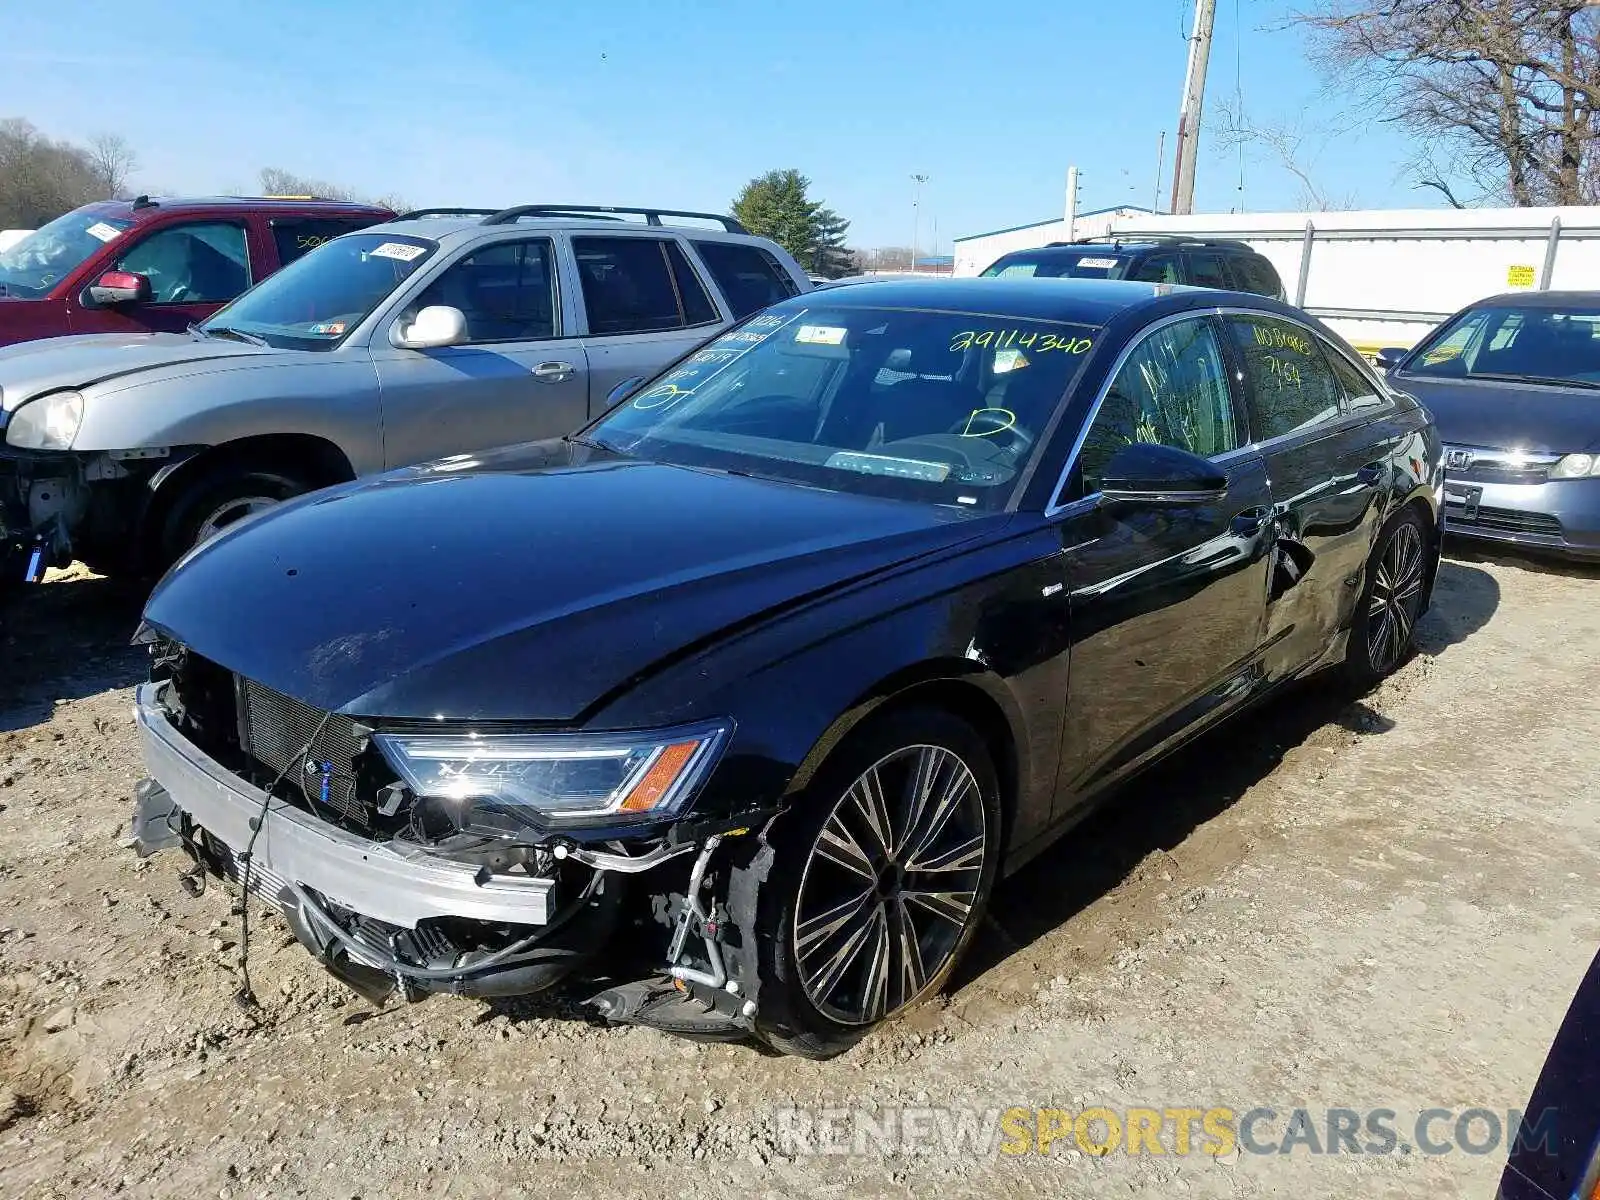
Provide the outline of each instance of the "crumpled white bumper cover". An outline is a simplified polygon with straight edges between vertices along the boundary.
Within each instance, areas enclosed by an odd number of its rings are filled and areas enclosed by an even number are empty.
[[[527,925],[548,924],[553,879],[494,876],[481,882],[478,869],[419,851],[398,850],[340,829],[280,799],[272,800],[252,851],[252,872],[311,888],[336,904],[390,924],[413,928],[423,919],[448,916]],[[175,805],[237,855],[249,844],[252,821],[261,815],[267,793],[232,774],[182,737],[167,718],[157,698],[165,684],[151,683],[136,690],[135,713],[147,769]]]

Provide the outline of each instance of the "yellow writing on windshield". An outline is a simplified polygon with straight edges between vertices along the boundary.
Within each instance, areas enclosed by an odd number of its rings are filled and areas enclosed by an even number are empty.
[[[681,399],[693,394],[693,388],[684,389],[667,382],[652,389],[634,401],[633,408],[647,410],[669,407]]]
[[[991,406],[974,410],[967,419],[960,437],[984,437],[993,436],[1013,429],[1016,425],[1016,413],[1004,408]]]
[[[1073,337],[1012,328],[1014,329],[969,330],[955,334],[950,344],[951,352],[964,351],[973,347],[1002,349],[1014,347],[1031,349],[1038,353],[1058,351],[1074,354],[1083,354],[1093,347],[1093,339],[1086,337]]]

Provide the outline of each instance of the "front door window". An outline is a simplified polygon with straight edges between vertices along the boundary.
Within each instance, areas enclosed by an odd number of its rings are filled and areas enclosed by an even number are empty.
[[[249,288],[251,281],[246,236],[243,226],[228,222],[184,224],[161,229],[135,244],[118,260],[116,269],[148,277],[151,284],[151,304],[219,304],[233,299]]]
[[[1099,408],[1079,456],[1083,495],[1097,493],[1105,466],[1119,450],[1136,443],[1154,443],[1183,449],[1208,458],[1236,448],[1240,443],[1222,350],[1212,321],[1201,316],[1164,325],[1140,341],[1117,372]]]

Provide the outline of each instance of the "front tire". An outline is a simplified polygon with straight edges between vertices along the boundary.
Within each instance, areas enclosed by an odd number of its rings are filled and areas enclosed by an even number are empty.
[[[907,709],[874,721],[846,743],[820,771],[806,798],[768,834],[776,859],[757,901],[758,968],[761,978],[759,1028],[775,1049],[825,1059],[846,1050],[871,1029],[939,991],[970,942],[985,910],[995,877],[1001,845],[1000,797],[996,773],[985,743],[969,725],[941,709]]]
[[[1399,669],[1415,647],[1415,626],[1425,602],[1428,583],[1429,538],[1423,520],[1415,509],[1407,509],[1384,531],[1369,561],[1366,580],[1351,628],[1344,666],[1345,675],[1352,685],[1364,691]]]
[[[156,548],[159,555],[158,569],[165,569],[194,546],[213,537],[236,522],[314,489],[314,484],[291,473],[260,468],[215,473],[197,481],[169,508],[160,530]]]

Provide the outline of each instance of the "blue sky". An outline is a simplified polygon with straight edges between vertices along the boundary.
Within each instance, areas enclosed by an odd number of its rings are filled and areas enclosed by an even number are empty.
[[[1167,168],[1183,77],[1191,0],[1102,0],[990,6],[946,0],[814,0],[800,4],[612,0],[604,5],[534,0],[514,4],[356,0],[134,4],[65,0],[0,0],[0,117],[24,116],[52,136],[81,139],[102,131],[124,134],[141,156],[136,185],[176,192],[253,191],[259,168],[270,165],[419,203],[487,205],[517,202],[648,203],[723,211],[742,182],[765,169],[796,166],[813,179],[813,191],[851,221],[854,245],[906,244],[912,233],[912,173],[926,173],[921,246],[963,235],[1058,215],[1068,163],[1084,170],[1080,209],[1153,200],[1158,133],[1167,130]],[[1219,0],[1207,112],[1233,91],[1240,62],[1245,110],[1262,119],[1319,121],[1329,105],[1297,33],[1279,28],[1290,5],[1279,0]],[[1320,144],[1313,170],[1334,191],[1354,194],[1364,206],[1433,206],[1401,176],[1407,145],[1386,126],[1370,125]],[[1225,211],[1240,204],[1238,157],[1211,142],[1201,159],[1196,208]],[[1243,208],[1297,208],[1298,184],[1274,162],[1247,162]]]

